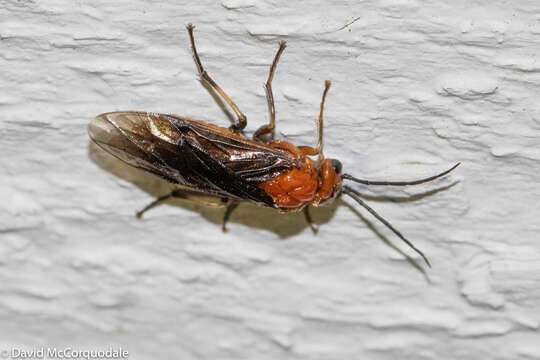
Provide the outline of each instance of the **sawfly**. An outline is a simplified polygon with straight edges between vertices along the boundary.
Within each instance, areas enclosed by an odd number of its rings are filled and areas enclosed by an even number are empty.
[[[278,61],[286,46],[285,40],[281,42],[271,65],[265,87],[270,116],[269,123],[259,128],[249,140],[243,132],[248,120],[236,104],[205,70],[198,54],[193,33],[195,27],[189,23],[187,27],[194,59],[200,76],[230,107],[238,118],[230,128],[224,128],[198,120],[181,116],[145,112],[129,111],[104,113],[94,118],[89,125],[89,136],[101,148],[128,164],[157,176],[178,186],[171,193],[161,196],[137,213],[138,217],[151,208],[171,198],[181,198],[198,202],[206,205],[226,207],[223,222],[223,229],[234,208],[242,202],[274,208],[282,212],[303,210],[307,222],[314,229],[308,210],[310,205],[316,206],[327,205],[341,194],[348,195],[380,221],[417,253],[430,265],[426,256],[389,223],[362,200],[358,191],[343,182],[351,181],[367,185],[380,185],[400,186],[421,184],[442,177],[456,168],[459,163],[439,174],[415,181],[372,181],[360,179],[342,172],[342,165],[339,160],[326,158],[323,153],[323,115],[326,97],[331,84],[326,80],[318,120],[318,143],[316,147],[294,145],[290,142],[274,139],[276,115],[272,87],[272,82]]]

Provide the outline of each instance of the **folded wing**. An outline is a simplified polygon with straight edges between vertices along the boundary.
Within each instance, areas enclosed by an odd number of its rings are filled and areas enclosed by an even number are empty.
[[[241,136],[226,129],[199,121],[177,116],[142,112],[115,112],[99,115],[89,124],[89,134],[93,141],[105,150],[130,165],[144,170],[168,181],[199,191],[225,197],[273,206],[273,199],[258,187],[259,183],[269,180],[294,167],[294,159],[284,152],[248,140]]]

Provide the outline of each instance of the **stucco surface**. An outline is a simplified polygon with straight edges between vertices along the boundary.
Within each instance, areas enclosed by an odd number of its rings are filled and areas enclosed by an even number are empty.
[[[533,0],[503,1],[269,1],[233,0],[213,1],[0,1],[0,350],[46,347],[96,349],[123,347],[135,359],[540,359],[540,184],[540,2]],[[374,188],[353,184],[375,208],[426,253],[434,266],[430,270],[397,238],[348,197],[311,212],[321,231],[315,237],[300,214],[281,215],[271,210],[242,204],[233,215],[226,235],[220,229],[223,211],[177,201],[158,207],[138,221],[133,213],[169,189],[167,184],[122,164],[90,144],[86,126],[96,114],[117,110],[142,110],[191,116],[223,126],[231,124],[226,113],[199,82],[190,53],[185,25],[194,22],[201,57],[208,70],[248,116],[248,133],[268,121],[263,85],[279,40],[289,41],[274,80],[279,137],[301,144],[315,145],[315,122],[325,79],[333,80],[326,107],[325,154],[343,161],[345,172],[368,179],[406,180],[430,175],[461,161],[463,165],[450,176],[432,183],[406,188]]]

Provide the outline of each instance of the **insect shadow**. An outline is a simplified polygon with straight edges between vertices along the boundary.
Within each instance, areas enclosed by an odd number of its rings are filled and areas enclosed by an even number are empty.
[[[263,229],[275,233],[282,239],[286,239],[298,234],[309,227],[301,213],[287,213],[282,216],[275,216],[275,210],[248,204],[242,204],[230,218],[230,222],[244,225],[253,228]],[[88,157],[99,167],[115,176],[133,184],[148,194],[152,197],[158,197],[173,190],[175,186],[152,175],[128,165],[105,151],[93,142],[88,142]],[[331,221],[338,207],[341,203],[350,210],[387,246],[403,255],[409,263],[429,280],[426,270],[405,252],[396,246],[368,219],[353,206],[342,198],[328,206],[315,208],[311,212],[315,226],[322,226]],[[208,221],[221,227],[223,219],[224,208],[214,208],[197,204],[189,201],[174,199],[168,201],[167,205],[179,207],[199,214]],[[383,202],[404,203],[413,202],[447,190],[455,186],[460,181],[454,181],[452,183],[416,194],[400,196],[374,195],[362,193],[363,198],[370,201]]]
[[[234,232],[234,224],[242,224],[249,227],[267,230],[276,234],[283,240],[303,232],[309,226],[301,212],[287,213],[276,217],[275,209],[265,208],[250,204],[241,204],[232,215],[230,221],[233,226],[230,232]],[[100,168],[120,178],[133,184],[151,196],[156,198],[175,189],[175,185],[169,183],[145,172],[128,165],[122,161],[106,152],[93,142],[88,143],[88,157]],[[178,199],[170,199],[165,205],[176,206],[199,214],[208,221],[221,227],[225,208],[215,208],[202,205],[189,201]],[[339,203],[335,202],[328,206],[316,208],[311,212],[315,225],[319,226],[328,223],[333,217]],[[135,208],[132,216],[135,216]]]

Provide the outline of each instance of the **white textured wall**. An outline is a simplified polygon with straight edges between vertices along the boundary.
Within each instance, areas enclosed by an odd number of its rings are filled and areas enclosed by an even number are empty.
[[[502,1],[284,1],[260,2],[252,0],[182,1],[2,0],[0,10],[0,349],[74,346],[85,349],[123,346],[133,359],[540,359],[540,292],[540,3],[536,0]],[[167,186],[116,161],[89,144],[86,127],[93,115],[112,110],[142,110],[189,115],[228,127],[228,117],[198,81],[184,26],[189,22],[196,24],[200,53],[209,71],[248,116],[248,130],[253,131],[268,120],[263,84],[279,40],[289,41],[274,82],[279,134],[298,144],[314,144],[316,116],[325,78],[334,81],[326,103],[326,156],[342,159],[346,172],[371,179],[411,179],[435,173],[461,160],[463,164],[450,178],[407,189],[355,187],[365,193],[368,202],[425,251],[434,265],[430,270],[405,258],[420,259],[348,198],[312,213],[322,229],[315,237],[299,214],[285,215],[247,205],[238,208],[225,235],[219,229],[223,210],[210,210],[178,201],[157,208],[139,222],[133,213],[167,190]]]

